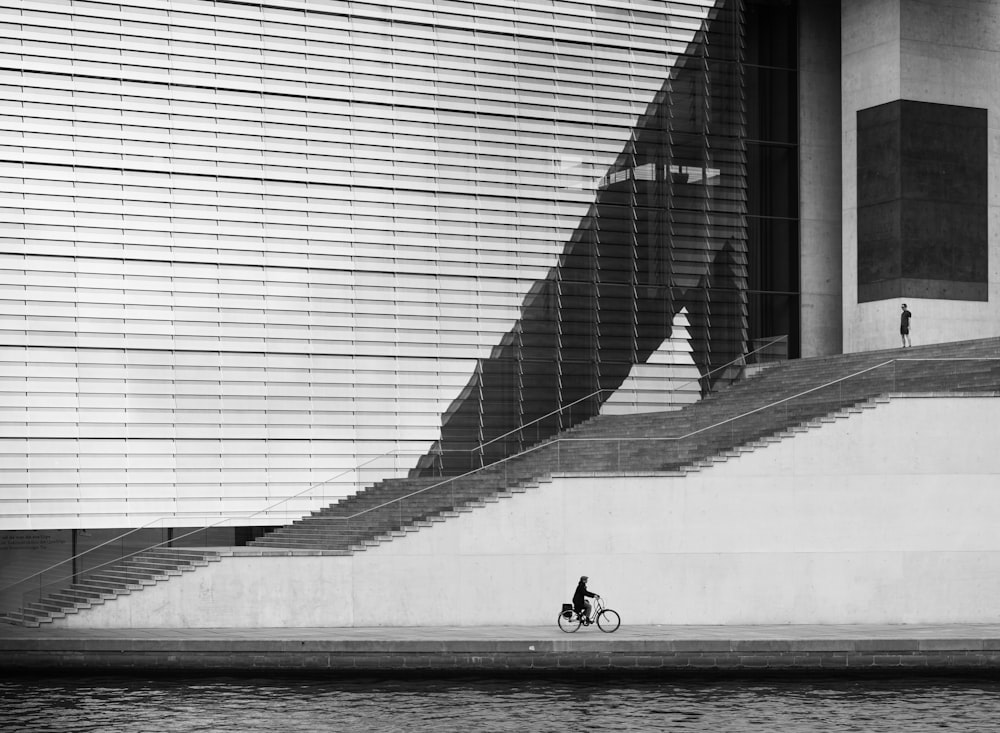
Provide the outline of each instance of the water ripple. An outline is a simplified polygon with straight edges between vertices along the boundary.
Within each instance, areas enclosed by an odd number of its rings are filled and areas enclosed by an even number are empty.
[[[920,733],[947,730],[969,732],[998,730],[1000,715],[1000,684],[982,680],[842,680],[769,683],[726,681],[692,682],[582,682],[527,680],[312,680],[213,678],[195,680],[86,677],[0,680],[0,731],[76,733],[272,732],[363,731],[430,731],[450,733],[608,729],[618,733],[637,731],[757,731],[799,733],[846,731]]]

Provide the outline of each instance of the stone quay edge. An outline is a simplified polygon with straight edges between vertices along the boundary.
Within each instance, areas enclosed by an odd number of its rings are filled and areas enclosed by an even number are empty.
[[[101,673],[132,671],[366,674],[387,675],[473,673],[483,675],[633,674],[778,673],[875,673],[879,674],[956,673],[1000,674],[1000,625],[771,626],[657,626],[623,627],[611,635],[590,627],[568,635],[553,627],[475,627],[196,629],[50,629],[0,628],[0,675],[30,671],[54,675],[67,670]]]

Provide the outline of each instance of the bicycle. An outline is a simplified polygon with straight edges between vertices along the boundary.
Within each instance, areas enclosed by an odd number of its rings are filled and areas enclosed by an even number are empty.
[[[559,628],[566,633],[572,633],[578,630],[581,625],[586,626],[596,623],[600,630],[606,633],[612,633],[620,627],[620,615],[615,611],[605,606],[602,599],[598,596],[592,606],[591,615],[587,615],[586,611],[576,612],[571,604],[563,604],[563,608],[560,612],[557,620]]]

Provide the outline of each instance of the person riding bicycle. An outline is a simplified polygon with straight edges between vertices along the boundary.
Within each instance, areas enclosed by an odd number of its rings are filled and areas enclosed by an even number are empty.
[[[584,613],[588,619],[591,612],[591,604],[585,599],[590,598],[600,598],[598,594],[588,591],[587,586],[588,576],[581,576],[577,587],[573,597],[574,610],[579,614]]]

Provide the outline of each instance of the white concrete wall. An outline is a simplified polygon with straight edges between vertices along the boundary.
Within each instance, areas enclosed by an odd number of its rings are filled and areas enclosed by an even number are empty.
[[[629,624],[997,622],[1000,618],[1000,440],[1000,399],[903,398],[685,477],[565,478],[352,557],[231,558],[58,623],[73,626],[107,627],[322,626],[550,624],[582,573]]]
[[[857,230],[857,111],[900,99],[900,0],[843,0],[841,21],[842,129],[843,258],[842,263],[843,289],[843,350],[847,352],[899,346],[898,323],[898,304],[896,300],[858,305]],[[888,305],[894,305],[893,320],[884,312]]]
[[[843,243],[844,351],[849,352],[899,346],[899,304],[906,301],[914,315],[910,334],[915,345],[1000,335],[1000,83],[1000,3],[978,0],[842,0]],[[903,298],[857,304],[857,202],[856,115],[859,110],[901,99],[988,109],[989,169],[989,302],[923,299],[904,294]]]

